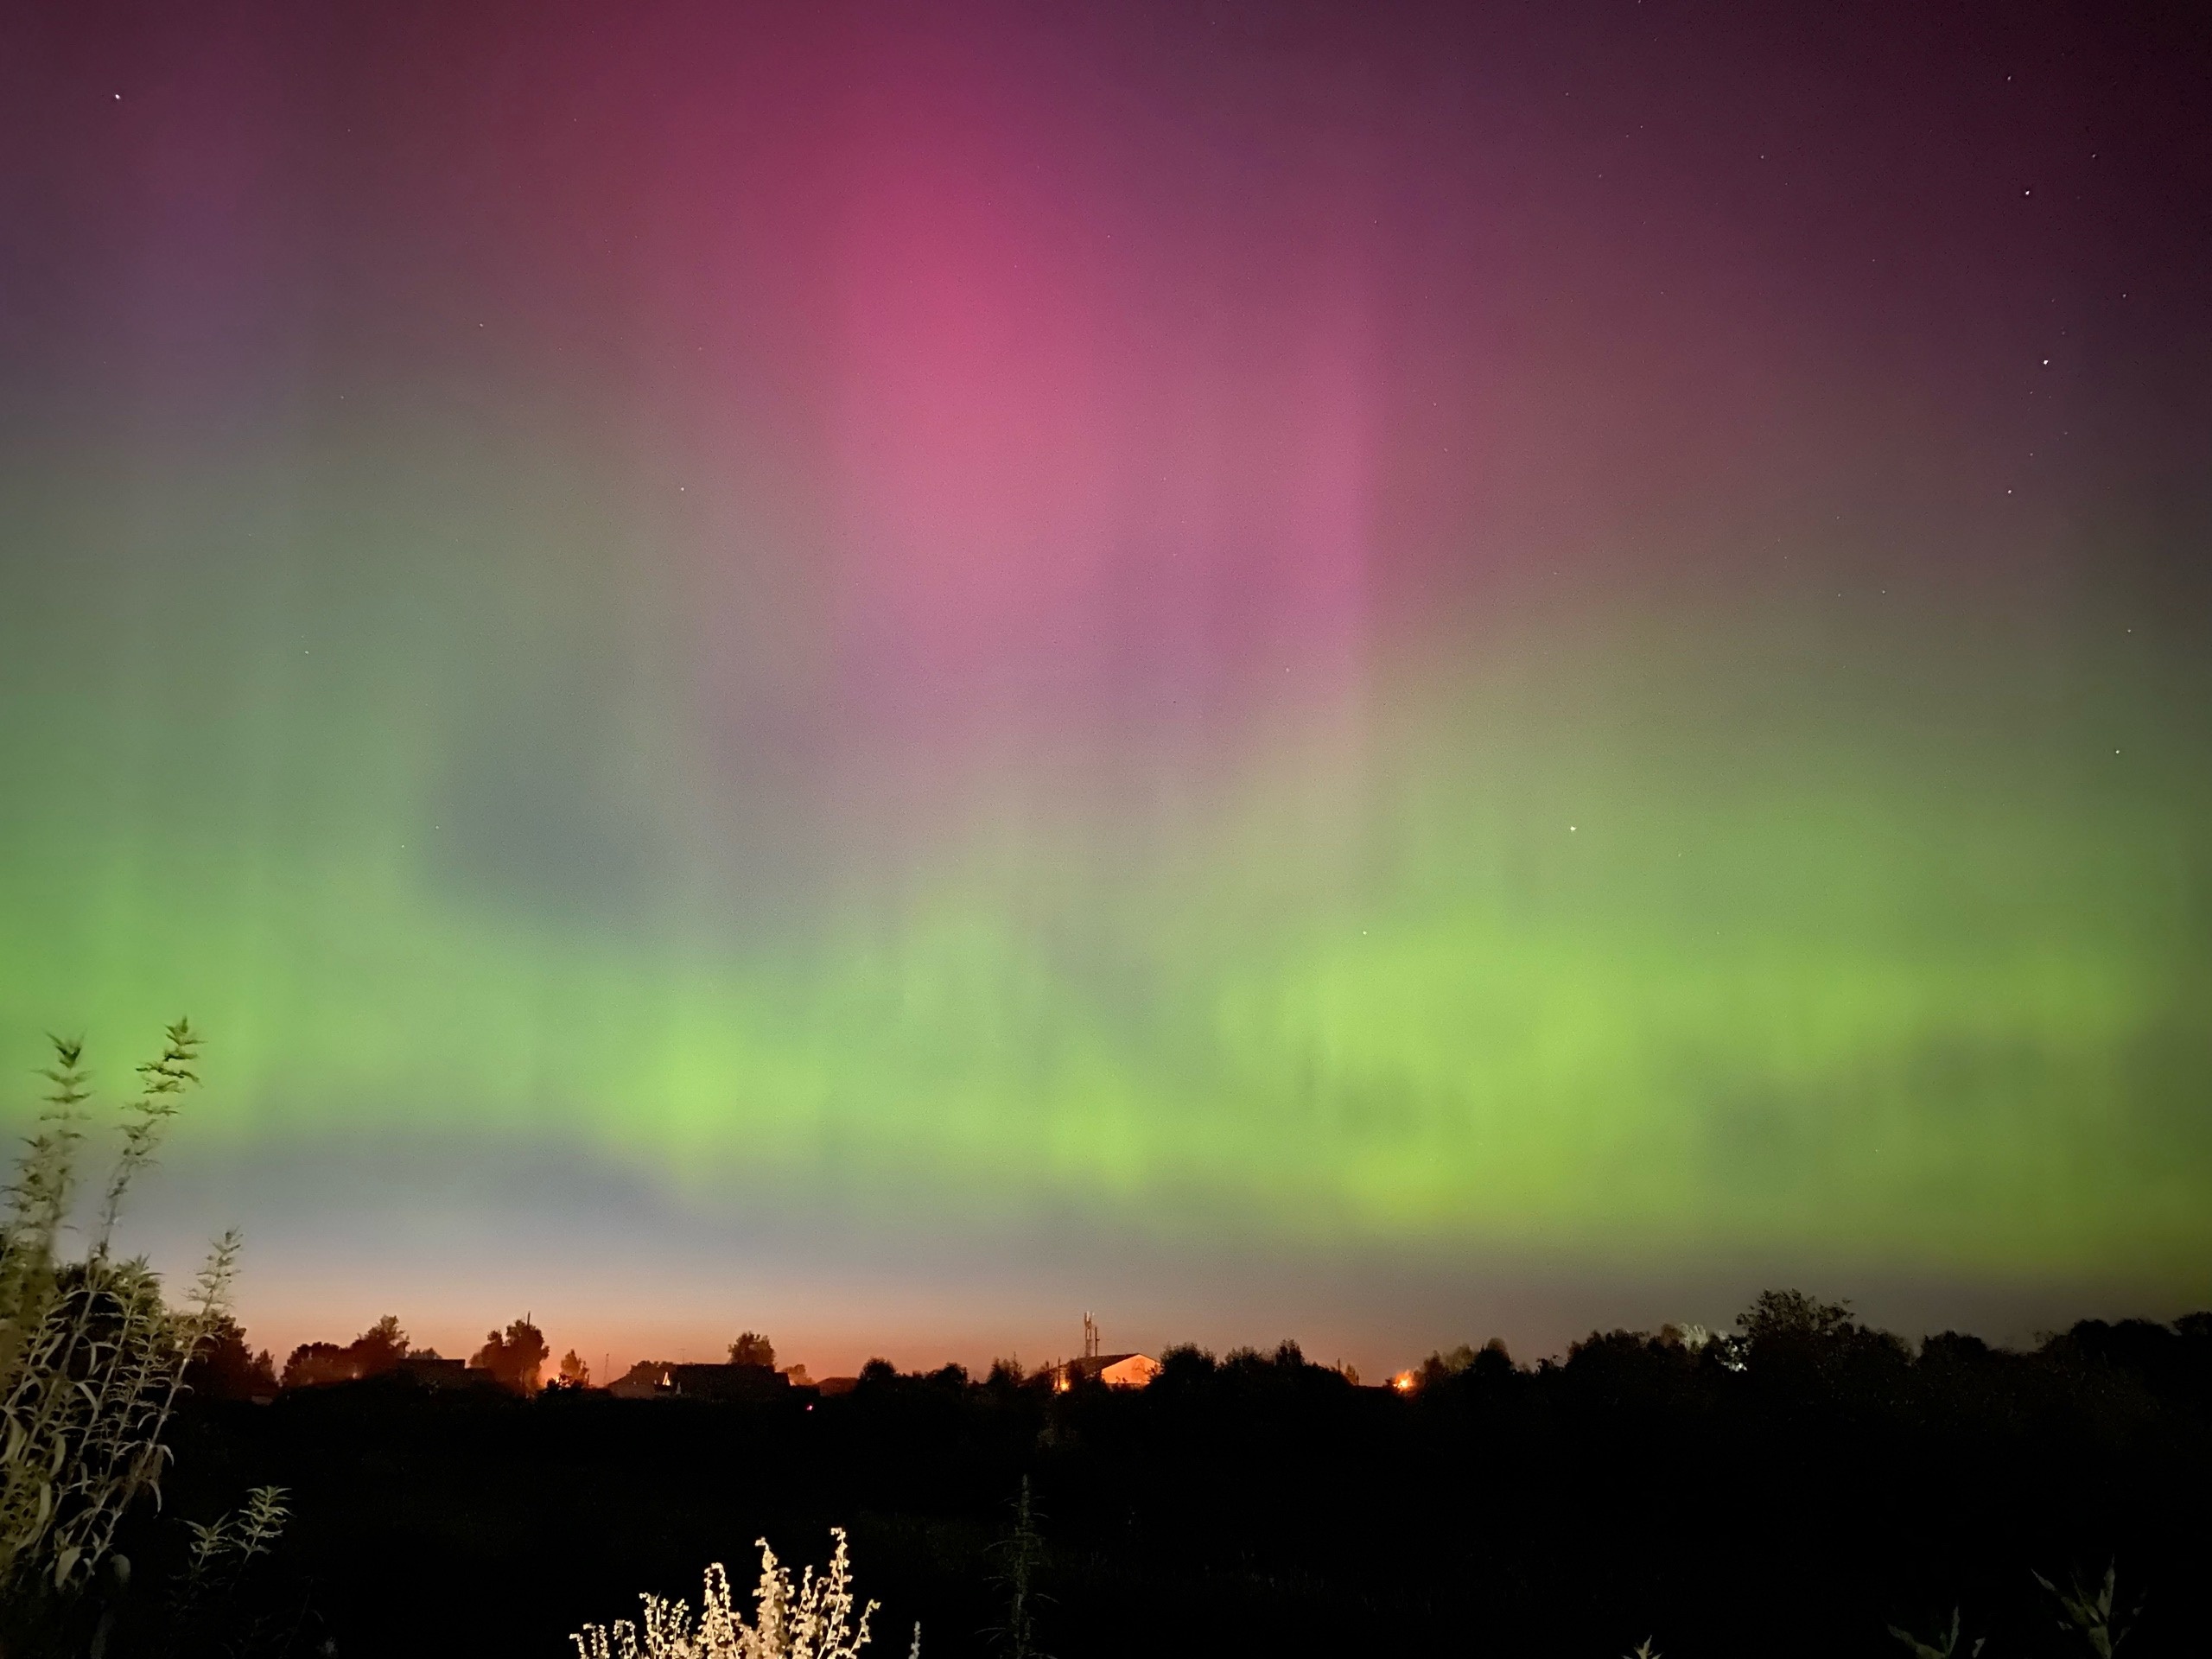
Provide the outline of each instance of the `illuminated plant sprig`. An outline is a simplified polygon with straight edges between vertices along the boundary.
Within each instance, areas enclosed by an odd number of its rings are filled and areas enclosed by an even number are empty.
[[[872,1600],[861,1608],[855,1624],[846,1533],[832,1528],[835,1548],[829,1567],[819,1577],[810,1566],[796,1585],[764,1540],[759,1541],[762,1568],[754,1592],[755,1613],[752,1623],[734,1606],[727,1571],[720,1562],[706,1568],[702,1605],[696,1617],[687,1602],[643,1593],[643,1629],[625,1619],[609,1627],[589,1625],[572,1636],[580,1659],[854,1659],[870,1640],[869,1624],[879,1605]],[[919,1629],[916,1627],[912,1655],[919,1653]]]

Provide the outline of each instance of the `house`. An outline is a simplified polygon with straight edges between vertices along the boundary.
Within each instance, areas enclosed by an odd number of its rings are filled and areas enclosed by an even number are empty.
[[[1148,1385],[1160,1369],[1160,1363],[1141,1352],[1109,1355],[1090,1355],[1065,1362],[1056,1369],[1054,1386],[1058,1391],[1067,1391],[1077,1381],[1096,1381],[1115,1388],[1141,1388]]]
[[[788,1396],[791,1378],[766,1366],[641,1361],[606,1389],[616,1398],[684,1398],[729,1402],[753,1402]]]
[[[1139,1388],[1147,1386],[1161,1369],[1159,1362],[1141,1352],[1122,1355],[1097,1357],[1094,1361],[1099,1379],[1112,1387]]]
[[[1096,1381],[1116,1388],[1141,1388],[1148,1385],[1161,1368],[1153,1357],[1139,1353],[1101,1354],[1100,1325],[1088,1311],[1083,1316],[1083,1357],[1059,1363],[1051,1368],[1055,1391],[1066,1392],[1079,1381]]]
[[[490,1379],[485,1373],[471,1373],[464,1358],[446,1358],[430,1351],[403,1357],[394,1368],[398,1375],[423,1387],[433,1389],[463,1388],[489,1384]]]

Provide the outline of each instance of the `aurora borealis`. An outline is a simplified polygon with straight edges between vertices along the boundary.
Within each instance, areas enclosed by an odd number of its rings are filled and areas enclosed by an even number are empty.
[[[42,1031],[85,1030],[111,1081],[179,1009],[209,1033],[209,1073],[148,1222],[164,1241],[238,1221],[251,1238],[244,1312],[274,1339],[346,1336],[389,1306],[448,1346],[527,1304],[559,1345],[715,1340],[769,1324],[797,1357],[1041,1347],[1087,1305],[1135,1341],[1309,1339],[1378,1364],[1497,1327],[1549,1340],[1629,1280],[1675,1300],[1797,1272],[1847,1295],[1906,1283],[1944,1321],[2101,1285],[2152,1312],[2212,1291],[2212,719],[2201,567],[2212,521],[2212,156],[2187,96],[2202,30],[2032,7],[1812,19],[1789,7],[722,6],[31,8],[6,22],[0,94],[0,1063],[26,1111]]]

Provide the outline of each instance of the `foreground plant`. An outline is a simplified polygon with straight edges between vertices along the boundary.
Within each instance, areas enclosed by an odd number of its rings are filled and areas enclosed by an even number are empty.
[[[110,1551],[118,1525],[136,1497],[158,1490],[168,1451],[162,1439],[188,1364],[226,1308],[239,1243],[234,1233],[219,1240],[198,1279],[188,1309],[173,1313],[144,1258],[117,1259],[112,1250],[113,1232],[131,1183],[149,1165],[184,1094],[196,1084],[197,1036],[182,1020],[168,1028],[160,1057],[138,1068],[144,1092],[125,1109],[122,1150],[110,1175],[86,1256],[63,1262],[57,1247],[77,1198],[89,1079],[79,1043],[55,1039],[46,1109],[17,1163],[0,1230],[0,1596],[11,1597],[38,1583],[64,1591],[82,1584]]]
[[[1933,1640],[1925,1640],[1898,1626],[1889,1626],[1890,1634],[1914,1654],[1916,1659],[1956,1659],[1961,1637],[1961,1610],[1955,1606],[1953,1616],[1948,1632],[1940,1632]],[[1980,1655],[1986,1638],[1976,1638],[1967,1652],[1969,1659]]]
[[[2063,1591],[2038,1573],[2032,1575],[2059,1605],[2058,1629],[2079,1634],[2099,1659],[2113,1659],[2142,1609],[2141,1599],[2131,1608],[2116,1609],[2116,1561],[2109,1564],[2100,1589],[2088,1589],[2075,1577]]]
[[[996,1633],[1009,1659],[1052,1659],[1036,1647],[1036,1604],[1044,1599],[1035,1586],[1044,1563],[1044,1543],[1038,1522],[1041,1517],[1033,1503],[1029,1477],[1023,1477],[1015,1506],[1016,1527],[1012,1535],[999,1545],[1007,1563],[1000,1581],[1008,1592],[1007,1624]]]
[[[232,1587],[256,1560],[271,1552],[289,1519],[287,1489],[273,1484],[250,1489],[245,1506],[209,1523],[185,1522],[193,1537],[180,1596],[188,1600]]]
[[[846,1533],[838,1527],[830,1530],[836,1544],[829,1567],[818,1578],[811,1567],[804,1569],[797,1586],[763,1539],[760,1541],[761,1571],[753,1595],[755,1611],[752,1623],[734,1605],[728,1573],[719,1561],[706,1568],[702,1605],[696,1617],[688,1603],[642,1592],[643,1629],[625,1619],[609,1627],[588,1625],[573,1636],[580,1659],[853,1659],[870,1641],[869,1621],[880,1605],[871,1600],[861,1607],[855,1624]],[[911,1656],[919,1654],[919,1625],[916,1625]]]
[[[173,1586],[162,1649],[167,1659],[278,1659],[302,1650],[306,1627],[315,1617],[303,1587],[276,1568],[275,1554],[290,1518],[288,1491],[278,1485],[251,1488],[242,1506],[211,1522],[184,1522],[191,1538],[184,1569]]]

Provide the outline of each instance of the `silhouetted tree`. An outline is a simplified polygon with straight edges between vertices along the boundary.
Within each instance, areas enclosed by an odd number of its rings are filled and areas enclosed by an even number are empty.
[[[1751,1306],[1735,1320],[1748,1342],[1796,1342],[1815,1344],[1837,1340],[1858,1329],[1848,1301],[1825,1304],[1798,1290],[1769,1290],[1760,1294]]]
[[[1861,1379],[1904,1368],[1910,1360],[1910,1350],[1892,1334],[1866,1326],[1853,1319],[1849,1302],[1824,1303],[1797,1290],[1768,1290],[1735,1320],[1743,1335],[1732,1341],[1732,1358],[1758,1375],[1805,1380],[1816,1376],[1833,1382],[1847,1375]]]
[[[503,1386],[524,1395],[537,1393],[541,1386],[541,1370],[550,1351],[540,1330],[525,1316],[511,1323],[504,1335],[496,1330],[487,1332],[486,1341],[470,1361],[471,1368],[484,1370]]]
[[[281,1387],[287,1389],[323,1385],[355,1380],[358,1376],[348,1344],[315,1342],[298,1345],[288,1357],[281,1375]]]
[[[572,1389],[585,1389],[590,1387],[590,1371],[588,1364],[573,1348],[566,1352],[560,1362],[556,1386]]]
[[[279,1387],[272,1356],[269,1351],[253,1351],[242,1326],[229,1314],[221,1314],[212,1320],[207,1341],[185,1372],[185,1383],[200,1397],[233,1400],[274,1395]]]
[[[1986,1340],[1977,1336],[1947,1331],[1923,1337],[1921,1346],[1920,1360],[1923,1364],[1967,1365],[1986,1361],[1993,1351]]]
[[[1154,1379],[1154,1388],[1165,1383],[1164,1394],[1201,1386],[1213,1376],[1217,1368],[1214,1354],[1194,1344],[1184,1344],[1167,1347],[1161,1355],[1161,1370]]]
[[[775,1351],[772,1342],[766,1335],[748,1330],[743,1332],[728,1346],[728,1361],[733,1364],[773,1369],[775,1363]]]
[[[281,1386],[289,1389],[359,1380],[394,1371],[410,1351],[409,1339],[394,1315],[387,1314],[352,1342],[343,1345],[323,1342],[305,1343],[295,1349],[284,1365]]]
[[[359,1376],[378,1376],[397,1369],[410,1352],[410,1340],[395,1315],[388,1313],[355,1339],[351,1348],[359,1366]]]
[[[1471,1370],[1476,1362],[1476,1351],[1465,1343],[1451,1350],[1433,1351],[1418,1367],[1418,1377],[1421,1387],[1430,1387]]]

